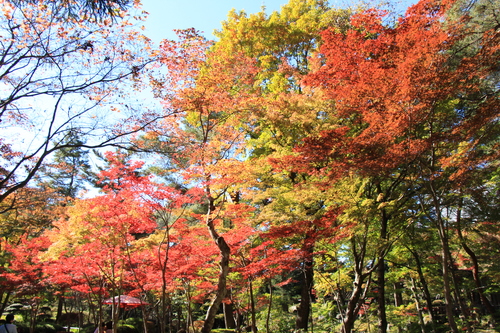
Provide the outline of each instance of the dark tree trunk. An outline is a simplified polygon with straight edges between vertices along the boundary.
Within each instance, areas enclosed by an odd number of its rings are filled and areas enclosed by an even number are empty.
[[[365,288],[362,287],[365,282],[366,274],[356,274],[354,280],[353,291],[347,303],[347,308],[342,325],[341,332],[344,333],[351,333],[354,326],[355,321],[357,317],[361,306],[365,298],[366,291],[370,285],[370,281],[366,282]]]
[[[218,247],[220,251],[221,255],[220,265],[220,269],[217,288],[215,296],[212,302],[207,311],[204,323],[200,333],[210,333],[214,323],[216,315],[223,300],[226,294],[227,276],[229,272],[229,265],[230,249],[223,237],[219,236],[215,229],[212,218],[207,218],[207,225],[213,240],[214,240]]]
[[[379,258],[379,263],[377,271],[377,301],[378,305],[377,309],[378,319],[378,333],[387,333],[387,320],[386,311],[385,288],[385,261],[383,258]]]
[[[255,302],[253,290],[253,285],[251,277],[249,280],[249,293],[250,297],[251,315],[251,328],[253,333],[257,333],[256,317]]]
[[[431,296],[427,282],[423,273],[422,266],[418,253],[414,251],[409,249],[410,253],[411,253],[415,260],[417,273],[418,273],[420,283],[422,287],[422,290],[424,294],[427,310],[429,315],[431,319],[432,325],[434,328],[436,321],[435,314],[433,308],[432,300]]]
[[[62,292],[61,295],[61,296],[58,297],[58,303],[56,315],[56,323],[60,323],[60,319],[62,314],[64,303],[64,298],[62,295],[64,292]]]
[[[269,294],[270,292],[269,299],[269,303],[266,318],[266,333],[270,333],[269,324],[270,320],[271,312],[273,301],[273,287],[271,283],[271,281],[269,281]]]
[[[485,308],[488,313],[495,319],[496,315],[495,310],[488,299],[485,295],[483,291],[483,286],[481,280],[479,268],[479,263],[477,257],[475,253],[468,245],[462,233],[461,220],[461,209],[459,209],[457,213],[457,230],[460,241],[462,246],[464,250],[468,255],[471,260],[472,264],[472,269],[474,284],[475,282],[476,291],[479,295],[482,304]]]
[[[365,264],[365,257],[367,237],[366,231],[360,242],[360,249],[357,248],[356,237],[352,237],[350,241],[354,260],[354,278],[353,291],[347,303],[347,308],[343,319],[341,331],[343,333],[351,333],[357,316],[366,296],[366,292],[370,288],[371,280],[370,278],[372,273],[376,266],[364,272]]]
[[[451,258],[448,237],[448,229],[441,215],[442,207],[439,199],[434,187],[433,181],[429,181],[427,185],[432,199],[432,203],[434,207],[434,214],[436,215],[434,220],[437,228],[442,249],[441,254],[442,273],[445,301],[445,309],[450,331],[454,333],[459,333],[459,331],[455,320],[454,309],[454,301],[452,295],[452,291],[450,278],[451,274],[450,270]]]
[[[308,330],[309,318],[311,310],[311,295],[313,280],[313,263],[312,259],[306,259],[303,264],[303,270],[301,276],[301,286],[302,284],[301,293],[301,298],[299,306],[297,310],[296,325],[296,329],[300,329],[306,331]]]
[[[442,262],[442,270],[444,290],[445,300],[445,304],[446,316],[449,324],[450,330],[454,333],[459,333],[455,320],[454,311],[454,301],[452,297],[451,283],[450,278],[450,255],[447,237],[445,233],[443,221],[439,221],[440,236],[441,240],[442,250],[441,256]]]
[[[378,333],[386,333],[387,331],[386,299],[385,296],[385,258],[387,243],[387,239],[388,217],[384,209],[381,212],[381,220],[380,239],[382,244],[382,249],[379,250],[378,260],[377,279],[377,300],[378,306],[377,310],[378,316]]]
[[[403,285],[401,282],[397,282],[395,283],[394,284],[394,305],[397,307],[403,305],[403,296],[401,292],[401,289],[403,289]]]
[[[224,302],[223,305],[223,311],[224,315],[225,327],[227,329],[235,329],[236,327],[236,322],[234,316],[234,309],[232,301],[228,302]],[[226,293],[227,296],[230,296],[231,292],[229,289]]]
[[[470,321],[470,312],[468,306],[466,305],[462,296],[461,290],[456,274],[456,269],[453,261],[450,256],[450,269],[454,290],[455,299],[459,306],[460,312],[461,312],[464,323],[467,323]],[[469,324],[465,324],[465,327],[463,327],[463,330],[467,330],[468,333],[472,333],[472,329]]]
[[[1,299],[0,308],[0,313],[4,313],[3,312],[9,301],[9,300],[11,293],[10,291],[0,291],[0,301]]]
[[[423,317],[421,308],[417,293],[417,288],[415,282],[416,281],[412,278],[411,277],[412,286],[411,284],[411,289],[413,297],[415,302],[419,320],[420,328],[422,333],[426,333],[425,324]]]

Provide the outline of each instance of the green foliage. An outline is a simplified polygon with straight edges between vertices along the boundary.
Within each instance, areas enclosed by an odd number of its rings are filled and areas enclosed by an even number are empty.
[[[121,325],[131,325],[140,330],[141,328],[142,330],[143,323],[143,319],[139,317],[132,317],[128,318],[125,318],[127,319],[120,321]]]
[[[35,332],[40,333],[55,333],[63,331],[65,331],[65,328],[61,325],[60,325],[53,323],[39,323],[35,325]],[[30,328],[28,323],[24,321],[18,321],[17,318],[15,324],[18,327],[18,331],[27,332],[29,332]],[[81,332],[83,333],[83,331],[79,331]],[[90,333],[90,329],[89,332]]]
[[[134,326],[135,325],[129,324],[122,324],[117,326],[117,332],[120,333],[140,333],[141,331],[141,329]]]
[[[388,321],[392,323],[396,328],[397,326],[399,330],[411,332],[417,332],[421,331],[416,309],[414,303],[409,303],[408,305],[404,305],[397,307],[390,305],[387,307]]]
[[[72,198],[76,198],[80,192],[84,189],[86,184],[96,176],[92,173],[87,151],[81,147],[86,144],[78,134],[74,132],[70,132],[64,139],[60,146],[66,146],[65,148],[61,148],[54,153],[53,162],[48,166],[42,169],[40,180],[40,186],[47,186],[64,196]]]
[[[290,298],[290,294],[284,290],[278,290],[273,296],[273,304],[269,316],[269,332],[274,332],[281,333],[290,332],[294,328],[295,322],[295,316],[293,312],[295,308],[293,302]],[[266,323],[268,315],[268,307],[264,307],[256,314],[257,324],[259,331],[264,331],[266,327]],[[269,295],[265,293],[264,297],[268,297]]]
[[[95,331],[96,327],[96,326],[92,324],[90,325],[84,325],[84,326],[80,328],[79,333],[93,333]]]
[[[312,311],[313,319],[313,326],[315,332],[338,332],[340,327],[339,311],[334,301],[323,298],[317,302],[313,303]]]

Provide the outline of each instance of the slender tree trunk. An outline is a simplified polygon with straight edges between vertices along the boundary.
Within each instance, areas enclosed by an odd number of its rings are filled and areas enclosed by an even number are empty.
[[[353,291],[347,303],[347,308],[342,325],[341,332],[344,333],[351,333],[356,319],[368,289],[370,284],[370,280],[366,282],[365,288],[363,288],[363,283],[365,283],[365,275],[355,273],[354,283],[353,287]]]
[[[423,273],[422,266],[419,255],[416,251],[409,249],[410,253],[411,253],[415,260],[417,273],[418,273],[419,279],[425,299],[428,313],[431,319],[431,323],[434,331],[435,331],[436,318],[434,313],[431,295],[429,289],[427,282]]]
[[[162,267],[162,282],[160,300],[160,316],[159,320],[160,324],[160,332],[163,333],[167,332],[166,320],[166,316],[167,304],[166,305],[167,297],[166,287],[167,285],[166,280],[165,267]]]
[[[229,268],[230,248],[222,236],[219,236],[215,229],[214,222],[210,217],[207,217],[207,226],[212,237],[219,249],[221,255],[220,264],[220,269],[217,288],[215,296],[207,311],[204,323],[200,333],[210,333],[214,323],[217,312],[226,294],[227,276],[229,272]]]
[[[403,289],[403,285],[401,282],[397,282],[395,283],[394,284],[394,305],[397,307],[403,305],[403,296],[401,292],[402,287]]]
[[[461,210],[462,202],[460,202],[460,207],[457,213],[457,219],[456,217],[457,225],[457,231],[460,241],[461,245],[464,250],[468,255],[472,263],[472,267],[473,279],[475,284],[476,290],[479,295],[482,304],[490,315],[491,315],[494,320],[496,315],[495,310],[488,299],[485,295],[483,291],[483,286],[481,280],[479,267],[479,263],[477,257],[475,253],[468,245],[462,233],[461,220]]]
[[[442,272],[444,289],[445,301],[445,306],[446,314],[450,329],[454,333],[459,333],[454,317],[454,302],[452,297],[452,293],[450,279],[450,270],[449,272],[450,264],[450,255],[448,241],[444,228],[444,223],[439,217],[439,232],[441,241],[442,249],[441,257],[442,261]]]
[[[191,305],[192,305],[191,298],[191,293],[190,284],[188,280],[187,283],[186,289],[187,307],[186,325],[186,330],[190,331],[189,330],[189,327],[192,327],[193,331],[195,329],[194,326],[193,313]],[[178,320],[180,324],[181,321],[181,311],[179,311],[179,316]]]
[[[10,291],[0,291],[0,298],[1,302],[0,307],[0,313],[4,313],[3,312],[9,301],[9,300],[11,293]]]
[[[253,333],[257,333],[256,319],[255,302],[253,290],[253,286],[252,279],[250,276],[249,281],[249,294],[250,298],[251,314],[251,328]]]
[[[387,333],[387,315],[385,307],[385,256],[387,252],[388,240],[388,235],[387,229],[389,225],[389,215],[383,207],[380,212],[380,234],[381,250],[380,248],[377,260],[379,264],[377,271],[377,300],[378,306],[377,310],[378,318],[378,333]],[[377,183],[377,191],[379,196],[384,193],[382,190],[380,183]]]
[[[463,319],[466,324],[465,330],[466,329],[468,333],[472,333],[472,329],[468,324],[470,318],[470,314],[469,309],[463,300],[460,289],[458,281],[456,275],[456,271],[453,260],[450,257],[450,272],[451,272],[454,289],[455,299],[459,306],[460,311]]]
[[[269,299],[269,303],[266,318],[266,333],[270,333],[269,325],[271,313],[273,298],[273,288],[270,279],[269,284],[269,290],[270,294]]]
[[[432,179],[428,183],[428,184],[436,216],[435,221],[438,231],[439,238],[442,246],[441,257],[443,283],[445,300],[445,307],[446,315],[451,332],[458,333],[459,331],[456,324],[454,316],[454,302],[452,296],[452,292],[450,278],[450,267],[451,261],[448,238],[447,229],[441,215],[441,204],[435,190]]]
[[[378,333],[386,333],[387,331],[386,299],[385,296],[385,255],[386,251],[388,219],[386,212],[382,209],[381,216],[381,220],[380,239],[383,244],[382,246],[383,248],[379,251],[377,275],[377,300],[378,306],[377,310],[378,316]]]
[[[302,279],[301,298],[299,306],[297,310],[296,325],[296,329],[300,329],[306,331],[308,330],[309,319],[311,308],[311,294],[313,282],[313,264],[312,259],[306,259],[303,264],[304,265],[302,275],[301,273]]]
[[[351,333],[357,314],[356,309],[362,294],[363,289],[361,285],[362,281],[361,282],[358,277],[354,282],[354,287],[353,292],[350,297],[347,304],[347,308],[346,312],[342,326],[342,333]]]
[[[442,274],[445,300],[445,307],[446,315],[449,326],[449,330],[454,333],[459,333],[454,316],[454,304],[452,294],[450,279],[450,254],[448,238],[448,231],[442,216],[442,205],[438,194],[434,185],[433,175],[436,173],[435,164],[437,160],[435,153],[434,146],[431,151],[430,160],[430,164],[426,165],[428,179],[425,184],[426,185],[431,199],[430,201],[434,209],[435,216],[429,216],[430,219],[433,220],[437,228],[442,250],[441,255]],[[433,132],[432,121],[429,123],[431,136]],[[427,209],[423,207],[423,211],[427,211]],[[425,200],[421,200],[422,203]]]
[[[56,314],[56,320],[55,318],[56,323],[60,323],[60,319],[63,311],[64,301],[64,296],[63,298],[64,291],[62,291],[60,296],[58,298],[58,304]]]
[[[416,309],[418,314],[419,322],[421,330],[422,333],[426,333],[424,320],[423,319],[422,312],[419,300],[416,292],[417,288],[415,282],[416,281],[412,278],[411,277],[411,282],[412,284],[411,289],[413,297],[415,301]]]
[[[141,313],[143,320],[142,319],[143,327],[143,331],[144,333],[148,333],[148,322],[146,318],[148,318],[147,313],[144,306],[141,306]]]
[[[354,260],[354,280],[352,293],[347,303],[347,308],[343,320],[341,331],[343,333],[351,333],[357,316],[365,298],[367,290],[370,288],[371,280],[371,274],[376,267],[371,267],[373,268],[364,273],[365,263],[364,261],[367,237],[367,233],[365,231],[365,235],[362,237],[360,249],[357,250],[356,237],[352,237],[350,241]]]
[[[480,275],[478,259],[473,250],[463,241],[462,246],[468,255],[471,260],[472,264],[472,269],[473,277],[477,292],[479,294],[482,304],[486,309],[490,315],[495,316],[496,314],[494,309],[491,303],[485,295],[483,290],[484,288],[482,284]]]

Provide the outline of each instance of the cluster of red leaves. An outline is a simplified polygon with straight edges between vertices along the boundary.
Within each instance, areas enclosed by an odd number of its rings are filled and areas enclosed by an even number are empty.
[[[483,40],[483,47],[479,53],[471,57],[462,59],[458,65],[451,67],[452,47],[467,34],[463,22],[445,23],[444,15],[454,2],[425,0],[411,7],[395,27],[389,27],[383,23],[384,12],[372,10],[353,16],[351,21],[352,27],[347,33],[340,33],[330,30],[324,32],[321,51],[325,64],[305,78],[304,84],[323,89],[325,97],[336,104],[330,115],[336,122],[335,128],[324,131],[316,136],[306,138],[296,150],[300,155],[280,162],[294,165],[298,171],[325,170],[331,177],[336,178],[353,170],[369,175],[378,175],[389,172],[395,168],[412,162],[436,143],[445,141],[472,142],[467,152],[472,164],[477,164],[478,160],[472,157],[474,145],[480,143],[473,137],[475,133],[496,115],[498,100],[491,97],[475,114],[464,121],[458,113],[446,111],[452,108],[452,101],[465,93],[472,94],[479,91],[478,79],[492,70],[484,64],[498,58],[498,34],[485,33]],[[465,158],[453,159],[455,166],[466,161]],[[433,130],[431,124],[437,124]]]

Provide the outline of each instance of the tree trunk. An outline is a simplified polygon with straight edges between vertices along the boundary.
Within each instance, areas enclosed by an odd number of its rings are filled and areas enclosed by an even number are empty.
[[[301,330],[308,331],[309,318],[311,309],[311,294],[313,282],[313,264],[312,259],[306,259],[304,262],[303,272],[301,281],[302,283],[301,294],[301,298],[299,306],[297,310],[296,325],[296,329]]]
[[[377,309],[378,319],[378,333],[387,333],[387,320],[386,311],[385,288],[385,261],[383,258],[379,258],[380,263],[377,270],[377,301],[378,305]]]
[[[436,320],[433,308],[432,300],[431,296],[427,282],[423,273],[422,266],[418,253],[414,251],[409,249],[410,252],[413,256],[415,260],[417,273],[418,273],[420,284],[421,284],[424,295],[429,316],[430,316],[433,329],[435,332],[435,326]]]
[[[9,300],[11,293],[10,291],[0,291],[0,298],[1,302],[0,307],[0,313],[4,313],[3,312],[9,301]]]
[[[413,297],[415,302],[416,308],[418,314],[419,322],[421,330],[422,333],[426,333],[424,320],[422,314],[422,312],[419,300],[417,294],[417,290],[416,286],[415,281],[412,277],[411,279],[412,285],[411,284],[411,289]]]
[[[452,296],[450,277],[450,267],[451,261],[450,254],[447,231],[447,227],[446,227],[441,214],[442,209],[441,204],[434,187],[433,181],[429,181],[428,184],[436,216],[435,221],[437,227],[438,233],[442,248],[441,255],[442,272],[445,302],[445,307],[446,315],[451,332],[458,333],[459,331],[456,324],[454,314],[454,302]]]
[[[186,288],[187,308],[187,313],[185,326],[188,331],[190,326],[194,331],[194,323],[193,312],[192,308],[191,295],[190,283],[188,280],[186,283]],[[178,318],[179,324],[180,322],[182,313],[179,309]]]
[[[468,307],[465,303],[461,294],[463,293],[461,293],[458,281],[456,274],[456,270],[452,259],[450,255],[450,270],[452,278],[452,280],[454,288],[455,299],[459,306],[460,311],[462,315],[463,322],[467,325],[463,328],[461,329],[466,330],[467,330],[468,333],[472,333],[472,329],[469,325],[470,317],[470,312]]]
[[[270,333],[269,325],[271,313],[273,298],[273,288],[270,280],[269,282],[269,289],[270,293],[269,298],[269,302],[268,309],[266,317],[266,325],[265,323],[266,329],[266,333]]]
[[[62,314],[64,302],[64,298],[62,295],[64,294],[64,290],[58,298],[58,303],[56,315],[56,320],[55,318],[56,323],[60,324],[60,319]]]
[[[350,241],[354,260],[354,280],[352,293],[347,303],[347,308],[343,319],[341,331],[343,333],[351,333],[357,316],[365,298],[367,290],[370,288],[371,280],[371,274],[376,267],[373,267],[364,273],[363,272],[365,266],[366,266],[364,261],[367,238],[367,234],[365,231],[365,235],[362,237],[360,249],[358,250],[356,244],[356,238],[352,237]],[[368,281],[364,281],[367,279],[368,277]],[[365,286],[363,289],[363,283]]]
[[[448,240],[445,234],[443,221],[439,218],[437,218],[441,221],[438,222],[440,231],[439,232],[441,241],[442,249],[442,254],[441,252],[442,260],[442,270],[444,290],[445,300],[445,306],[446,314],[450,329],[454,333],[459,333],[454,317],[454,302],[452,296],[452,292],[451,288],[449,267],[450,263],[450,255],[448,243]]]
[[[367,281],[364,289],[363,284],[365,279],[365,275],[355,273],[355,276],[352,294],[347,303],[347,308],[342,325],[341,332],[344,333],[351,333],[354,326],[355,321],[362,303],[365,297],[366,291],[369,287],[371,281]]]
[[[223,306],[223,311],[224,315],[225,327],[227,329],[235,329],[236,327],[236,322],[233,314],[234,310],[232,301],[225,303],[224,301]],[[229,289],[227,292],[226,290],[226,295],[230,296],[231,292]]]
[[[479,295],[482,304],[494,320],[496,316],[495,310],[485,295],[483,291],[483,287],[480,276],[478,259],[475,253],[467,244],[466,240],[462,234],[461,221],[461,207],[462,203],[460,203],[460,208],[457,213],[457,219],[456,217],[457,225],[457,232],[462,246],[464,250],[468,255],[472,263],[472,268],[473,278],[476,288],[476,290]]]
[[[251,328],[253,333],[257,333],[256,318],[255,302],[254,298],[253,287],[252,279],[250,276],[249,281],[249,294],[250,298],[251,316]]]
[[[382,249],[379,250],[378,258],[377,281],[377,300],[378,306],[377,310],[378,318],[378,333],[386,333],[387,331],[386,299],[385,298],[385,256],[387,244],[387,238],[388,218],[385,210],[381,210],[381,219],[380,240],[382,244]]]
[[[394,305],[397,307],[403,305],[403,296],[401,292],[401,289],[403,289],[403,285],[401,282],[397,282],[395,283],[394,284]]]
[[[217,288],[215,296],[212,302],[207,311],[204,323],[200,333],[210,333],[214,323],[217,312],[226,294],[227,276],[229,272],[229,265],[230,249],[228,245],[222,236],[219,236],[215,229],[212,218],[207,218],[207,226],[210,232],[212,238],[215,242],[219,249],[221,254],[220,269]]]

